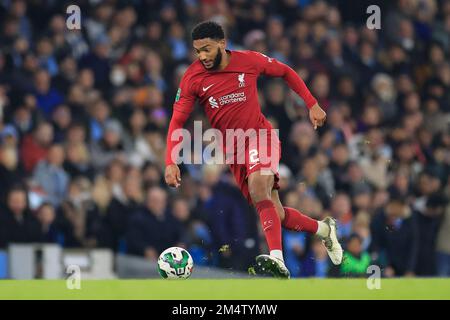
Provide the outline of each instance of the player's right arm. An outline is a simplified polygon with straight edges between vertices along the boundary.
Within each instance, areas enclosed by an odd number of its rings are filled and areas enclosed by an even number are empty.
[[[181,177],[179,168],[176,161],[175,155],[172,154],[175,146],[180,143],[180,139],[175,139],[173,135],[178,129],[182,129],[186,121],[189,117],[195,104],[196,96],[192,87],[191,77],[186,72],[181,81],[175,100],[173,107],[173,113],[171,118],[167,135],[166,146],[166,158],[165,162],[166,166],[165,173],[165,180],[168,185],[172,187],[178,187],[181,182]]]

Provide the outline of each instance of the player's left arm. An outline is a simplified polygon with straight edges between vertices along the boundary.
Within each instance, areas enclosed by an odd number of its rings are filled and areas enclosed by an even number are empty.
[[[309,111],[310,120],[316,129],[324,124],[326,119],[326,113],[319,105],[317,101],[309,90],[301,77],[289,66],[273,58],[268,57],[260,53],[255,52],[256,58],[255,60],[260,73],[268,76],[277,77],[282,77],[291,89],[295,92],[304,100]]]

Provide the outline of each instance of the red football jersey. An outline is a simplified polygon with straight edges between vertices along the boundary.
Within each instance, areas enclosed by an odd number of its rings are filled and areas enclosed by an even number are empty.
[[[260,75],[264,75],[276,77],[283,77],[287,83],[305,102],[309,109],[317,102],[297,73],[288,66],[275,59],[254,51],[228,51],[230,55],[229,64],[222,70],[208,71],[199,60],[191,64],[182,78],[173,109],[173,114],[169,128],[167,140],[166,165],[174,163],[170,156],[174,143],[170,139],[173,131],[182,127],[192,111],[197,98],[204,110],[213,128],[219,129],[225,137],[225,129],[257,129],[264,128],[271,129],[270,124],[262,113],[257,94],[257,80]]]

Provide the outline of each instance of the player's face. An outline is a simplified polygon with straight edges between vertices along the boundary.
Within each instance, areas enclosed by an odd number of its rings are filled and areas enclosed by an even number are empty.
[[[225,41],[223,40],[218,41],[208,38],[204,39],[193,40],[193,45],[198,58],[206,69],[211,70],[217,69],[220,64],[222,60],[222,51],[225,47]]]

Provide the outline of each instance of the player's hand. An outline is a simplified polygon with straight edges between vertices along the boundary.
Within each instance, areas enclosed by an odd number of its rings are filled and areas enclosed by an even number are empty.
[[[326,112],[320,107],[318,103],[317,103],[309,110],[309,114],[310,120],[313,125],[315,130],[319,127],[323,126],[324,122],[325,124],[326,116]]]
[[[180,185],[181,181],[181,176],[179,168],[176,164],[172,164],[168,166],[167,166],[165,170],[165,180],[167,184],[171,187],[176,187],[177,189]]]

